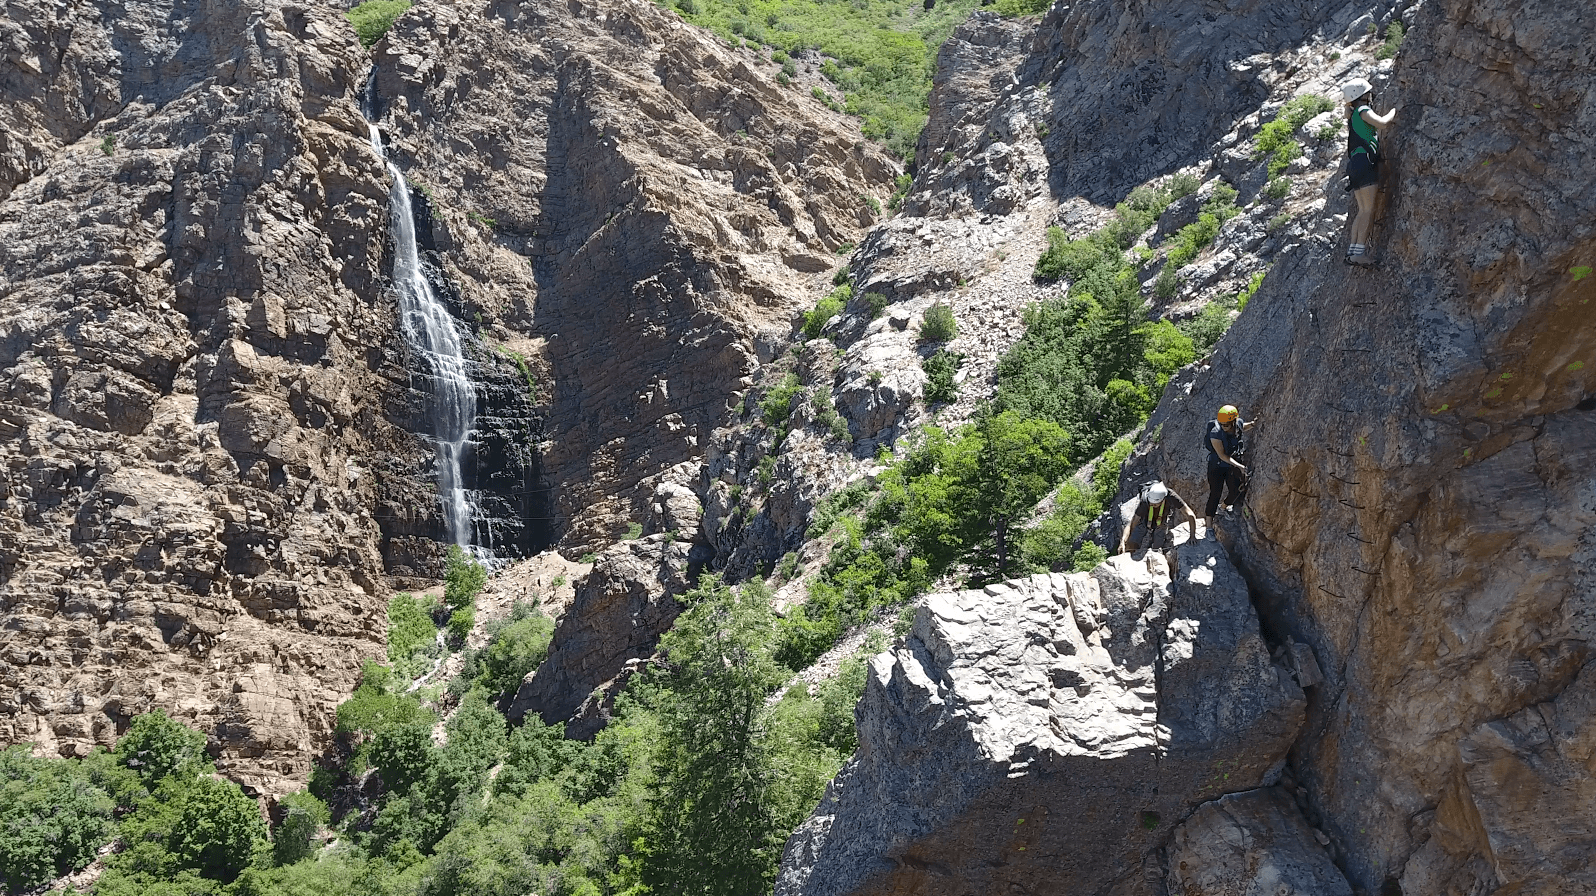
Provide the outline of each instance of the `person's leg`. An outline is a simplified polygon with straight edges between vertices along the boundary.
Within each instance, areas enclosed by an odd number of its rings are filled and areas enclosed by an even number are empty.
[[[1377,184],[1359,188],[1353,191],[1358,207],[1358,211],[1353,224],[1351,238],[1351,245],[1366,246],[1368,235],[1372,222],[1376,201]]]
[[[1210,463],[1207,472],[1209,494],[1205,507],[1203,518],[1204,527],[1208,526],[1219,505],[1226,480],[1225,466]]]
[[[1227,471],[1225,480],[1226,492],[1224,504],[1228,507],[1239,503],[1242,479],[1242,475],[1233,468]]]

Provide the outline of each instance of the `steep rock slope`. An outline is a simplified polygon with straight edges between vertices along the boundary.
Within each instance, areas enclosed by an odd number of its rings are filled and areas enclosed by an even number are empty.
[[[1596,726],[1589,700],[1596,573],[1596,334],[1596,207],[1590,185],[1596,150],[1596,112],[1591,49],[1579,36],[1593,21],[1589,7],[1547,2],[1516,4],[1446,0],[1429,3],[1413,26],[1390,97],[1399,112],[1384,216],[1375,233],[1379,270],[1346,270],[1329,240],[1318,239],[1286,254],[1211,362],[1166,394],[1136,468],[1202,491],[1201,427],[1220,403],[1232,402],[1260,421],[1252,445],[1252,484],[1243,516],[1224,527],[1240,563],[1257,585],[1270,630],[1311,645],[1328,677],[1310,701],[1309,723],[1292,759],[1343,851],[1349,879],[1368,890],[1395,879],[1407,893],[1583,892],[1592,887],[1592,832],[1567,820],[1596,813],[1589,757]]]
[[[304,771],[329,728],[330,709],[353,684],[361,658],[375,655],[385,586],[377,520],[378,471],[418,472],[419,447],[383,417],[383,404],[404,391],[391,303],[379,290],[388,193],[355,102],[364,64],[359,47],[338,13],[288,4],[12,4],[0,20],[8,31],[0,182],[0,484],[0,742],[31,742],[69,754],[111,741],[133,715],[160,706],[212,733],[222,767],[248,784],[271,790]]]
[[[500,1],[416,8],[376,48],[385,129],[403,165],[435,201],[438,248],[470,309],[531,358],[548,415],[541,469],[554,488],[545,505],[551,530],[568,552],[590,551],[614,540],[631,521],[645,521],[659,483],[697,484],[687,463],[700,459],[712,428],[721,424],[745,376],[765,360],[819,280],[840,262],[832,251],[856,241],[873,216],[866,197],[887,198],[896,167],[853,128],[796,90],[778,86],[752,67],[753,54],[732,49],[647,2],[520,4]]]
[[[1174,579],[1164,555],[1119,556],[1088,574],[1044,575],[951,595],[934,595],[919,609],[912,632],[898,649],[875,658],[858,716],[860,750],[829,787],[820,807],[788,843],[777,894],[1031,892],[1133,892],[1163,871],[1156,854],[1171,822],[1204,800],[1273,782],[1302,720],[1303,695],[1285,670],[1272,664],[1243,582],[1216,541],[1206,540],[1177,550]]]

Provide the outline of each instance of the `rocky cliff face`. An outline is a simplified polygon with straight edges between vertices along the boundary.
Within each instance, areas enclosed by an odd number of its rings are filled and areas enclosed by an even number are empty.
[[[855,266],[909,318],[935,300],[1002,330],[1013,307],[991,293],[1016,277],[1007,258],[970,256],[984,238],[1034,261],[1023,240],[1003,241],[1017,222],[1056,223],[1078,237],[1103,218],[1085,199],[1114,201],[1140,181],[1178,169],[1224,176],[1248,204],[1182,278],[1179,302],[1224,292],[1271,264],[1262,288],[1213,355],[1173,380],[1125,473],[1120,501],[1155,475],[1198,503],[1206,495],[1202,430],[1219,404],[1234,403],[1253,418],[1251,492],[1239,517],[1221,519],[1218,534],[1248,582],[1271,653],[1301,677],[1308,705],[1278,785],[1184,805],[1145,849],[1117,860],[1125,876],[1075,877],[1067,858],[1028,878],[1033,842],[1017,839],[1031,793],[1054,786],[1044,774],[1014,791],[990,763],[1005,750],[966,732],[994,710],[962,693],[959,669],[984,663],[988,647],[937,634],[936,598],[903,649],[880,660],[860,715],[861,751],[787,849],[781,892],[965,892],[1017,887],[1090,893],[1583,893],[1594,843],[1578,819],[1596,811],[1590,776],[1590,715],[1593,482],[1593,235],[1588,182],[1596,136],[1589,50],[1575,38],[1591,12],[1557,3],[1448,2],[1369,10],[1258,5],[1115,8],[1086,2],[1052,10],[1025,55],[1013,50],[1020,26],[976,16],[948,43],[907,214],[872,232]],[[1249,138],[1291,92],[1327,92],[1351,74],[1368,75],[1399,112],[1374,239],[1379,270],[1346,268],[1344,198],[1317,190],[1341,151],[1304,128],[1287,199],[1271,208]],[[911,365],[912,338],[891,336],[892,318],[864,328],[847,351],[891,371]],[[1365,31],[1398,13],[1410,29],[1396,64],[1374,62]],[[1139,793],[1130,784],[1094,798],[1051,793],[1050,806],[1122,808]],[[988,378],[990,349],[963,335],[952,346],[973,348],[966,390]],[[1146,241],[1154,247],[1194,211],[1176,203]],[[1056,693],[1046,715],[1035,705],[1011,709],[1008,721],[1059,717]],[[889,424],[909,427],[922,411],[910,395]],[[1041,645],[1055,625],[1039,610],[1028,624]],[[937,718],[954,740],[923,749]]]
[[[0,600],[5,658],[0,740],[74,753],[110,741],[132,715],[160,705],[211,733],[225,770],[262,790],[289,788],[326,737],[331,709],[353,686],[361,659],[378,655],[390,588],[437,575],[441,526],[423,389],[395,322],[386,176],[368,142],[360,101],[372,64],[339,11],[292,4],[40,4],[16,0],[0,18],[6,103],[0,106]],[[416,185],[417,231],[429,279],[462,324],[480,412],[465,474],[480,507],[475,540],[518,555],[563,538],[574,553],[612,541],[630,518],[689,540],[697,534],[694,462],[735,387],[789,319],[871,217],[864,196],[886,197],[895,169],[822,106],[765,80],[752,53],[733,53],[650,5],[467,4],[418,8],[375,50],[376,92],[389,152]]]
[[[1242,581],[1216,541],[1208,540],[1178,549],[1174,579],[1163,554],[1121,555],[1090,574],[1049,575],[928,599],[903,646],[875,658],[859,709],[860,750],[829,787],[819,810],[789,841],[777,894],[1031,892],[1147,892],[1147,879],[1162,874],[1156,856],[1170,825],[1205,800],[1275,782],[1302,720],[1303,694],[1286,670],[1272,663]]]
[[[414,473],[418,448],[382,412],[401,381],[391,307],[380,287],[387,188],[365,139],[355,95],[365,62],[337,13],[293,5],[8,4],[0,185],[0,605],[4,614],[0,738],[75,754],[112,739],[133,715],[160,705],[212,732],[223,769],[264,790],[304,771],[361,659],[377,652],[385,585],[375,507],[385,472]]]
[[[1562,823],[1593,812],[1588,754],[1596,722],[1589,714],[1592,600],[1596,595],[1596,498],[1595,335],[1596,281],[1588,276],[1596,250],[1590,182],[1596,131],[1589,48],[1570,35],[1591,22],[1590,10],[1551,3],[1428,3],[1405,44],[1390,99],[1399,109],[1383,217],[1375,233],[1380,269],[1352,272],[1338,263],[1333,232],[1286,254],[1211,362],[1165,396],[1139,466],[1199,491],[1201,426],[1219,404],[1231,401],[1260,421],[1252,440],[1252,483],[1244,514],[1223,529],[1237,559],[1257,586],[1268,629],[1311,645],[1328,677],[1310,701],[1309,724],[1292,757],[1344,854],[1348,879],[1368,890],[1394,879],[1407,893],[1576,892],[1589,887],[1590,832]]]
[[[885,199],[896,171],[886,157],[815,102],[770,80],[777,68],[752,53],[733,51],[650,3],[519,4],[500,2],[418,7],[377,47],[378,90],[393,151],[434,202],[440,258],[460,289],[466,315],[480,317],[489,338],[512,340],[530,359],[547,417],[542,469],[553,489],[542,509],[567,552],[593,551],[616,539],[631,521],[645,522],[659,484],[697,485],[696,474],[671,468],[701,458],[712,428],[723,423],[743,381],[789,332],[793,313],[813,302],[812,292],[841,261],[832,251],[857,239],[873,218],[865,197]]]

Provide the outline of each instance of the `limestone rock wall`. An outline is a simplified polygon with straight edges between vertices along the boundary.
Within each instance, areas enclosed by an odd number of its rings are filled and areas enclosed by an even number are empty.
[[[391,300],[380,289],[388,191],[355,102],[366,60],[338,11],[292,4],[47,3],[13,0],[0,17],[6,102],[0,105],[0,619],[0,739],[74,754],[111,741],[134,714],[159,706],[209,732],[222,768],[260,792],[291,786],[329,733],[331,709],[353,685],[361,659],[379,654],[385,594],[377,509],[385,482],[413,482],[423,459],[412,439],[384,416],[385,403],[404,389]]]
[[[434,200],[440,259],[460,289],[465,313],[480,318],[488,339],[519,340],[534,369],[547,418],[541,467],[552,488],[545,511],[567,554],[599,549],[648,516],[656,489],[673,467],[702,459],[712,428],[726,422],[739,391],[839,264],[834,249],[857,240],[874,217],[863,197],[886,200],[897,168],[848,123],[799,91],[775,85],[776,66],[747,51],[734,51],[648,2],[517,3],[499,0],[416,7],[375,49],[384,127],[399,163]]]
[[[974,892],[1151,893],[1162,873],[1159,851],[1171,826],[1199,803],[1276,780],[1302,719],[1303,694],[1285,670],[1272,663],[1242,581],[1214,540],[1180,546],[1173,581],[1164,555],[1116,556],[1091,574],[1047,575],[932,598],[918,611],[912,632],[898,648],[875,657],[859,709],[860,750],[829,787],[819,809],[789,840],[775,892],[785,894],[901,893],[954,894]]]
[[[1206,368],[1191,371],[1167,392],[1126,483],[1159,473],[1188,495],[1204,492],[1201,425],[1225,402],[1256,418],[1250,494],[1240,518],[1223,523],[1225,539],[1257,588],[1267,630],[1310,645],[1328,680],[1312,692],[1305,734],[1291,758],[1354,886],[1370,891],[1399,884],[1406,893],[1581,892],[1590,886],[1590,832],[1565,820],[1596,813],[1589,768],[1577,765],[1596,727],[1587,705],[1596,591],[1596,338],[1590,325],[1596,318],[1596,199],[1589,188],[1596,151],[1596,105],[1589,45],[1575,36],[1592,24],[1593,11],[1577,4],[1442,0],[1426,4],[1409,31],[1390,91],[1378,99],[1398,107],[1383,210],[1373,236],[1378,270],[1348,270],[1336,257],[1345,236],[1331,233],[1286,253]]]

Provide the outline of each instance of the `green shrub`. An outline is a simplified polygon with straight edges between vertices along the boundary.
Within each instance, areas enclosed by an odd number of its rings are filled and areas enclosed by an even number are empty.
[[[635,540],[641,537],[643,530],[642,524],[634,521],[630,523],[622,539],[628,541]]]
[[[1209,302],[1197,316],[1176,325],[1189,338],[1198,352],[1205,354],[1216,344],[1230,325],[1232,320],[1229,308],[1225,302]]]
[[[1282,212],[1270,219],[1266,226],[1267,232],[1272,233],[1277,232],[1292,221],[1294,216],[1286,212]]]
[[[844,283],[818,302],[815,308],[805,314],[801,330],[807,339],[819,338],[825,325],[829,320],[842,312],[852,295],[852,286]]]
[[[487,645],[475,656],[475,664],[481,668],[475,680],[491,695],[512,696],[525,678],[546,658],[554,629],[553,620],[534,606],[518,602],[513,606],[510,619],[494,630]]]
[[[1161,300],[1168,300],[1176,295],[1181,285],[1174,264],[1166,264],[1154,282],[1153,291],[1154,296]]]
[[[175,775],[186,777],[210,765],[204,751],[206,741],[204,735],[168,717],[163,709],[156,709],[135,718],[129,729],[117,742],[114,754],[122,764],[137,771],[144,780],[152,785],[164,777]]]
[[[1170,240],[1171,246],[1166,259],[1166,269],[1172,267],[1177,270],[1194,260],[1200,252],[1212,242],[1223,223],[1238,214],[1239,210],[1234,204],[1237,192],[1227,184],[1218,184],[1195,222],[1182,228]]]
[[[762,421],[769,426],[778,426],[786,422],[793,409],[793,400],[802,389],[802,385],[797,375],[789,372],[776,386],[771,388],[760,402]]]
[[[1302,95],[1293,98],[1284,105],[1273,120],[1262,127],[1256,138],[1254,158],[1270,157],[1268,171],[1271,179],[1277,178],[1293,160],[1302,154],[1301,147],[1294,138],[1294,133],[1312,118],[1335,107],[1334,101],[1319,95]]]
[[[1398,52],[1405,37],[1405,28],[1399,20],[1393,20],[1387,27],[1386,36],[1382,46],[1376,50],[1376,57],[1382,60],[1394,57]]]
[[[346,12],[346,16],[353,26],[362,46],[369,48],[381,39],[399,17],[413,5],[411,0],[367,0]]]
[[[955,379],[956,372],[962,364],[963,354],[949,352],[944,349],[940,349],[922,362],[922,368],[928,377],[924,389],[924,400],[929,404],[941,402],[952,402],[957,398],[958,388]]]
[[[871,292],[863,294],[863,301],[871,319],[876,319],[883,313],[889,303],[886,296],[877,292]]]
[[[1253,295],[1257,292],[1267,274],[1267,270],[1257,272],[1251,277],[1247,286],[1236,297],[1235,306],[1238,311],[1244,311]]]
[[[1277,176],[1270,180],[1263,191],[1264,196],[1271,201],[1281,201],[1289,194],[1291,187],[1291,179],[1284,176]]]
[[[957,336],[957,327],[952,309],[944,303],[938,302],[927,309],[923,317],[918,333],[919,342],[948,342]]]
[[[113,133],[104,136],[101,141],[100,145],[100,149],[104,155],[109,156],[113,155],[117,144],[117,135]]]
[[[1200,181],[1195,175],[1183,172],[1175,175],[1171,178],[1166,188],[1171,201],[1180,199],[1197,192],[1200,186]]]
[[[1051,5],[1052,0],[999,0],[992,8],[999,15],[1011,18],[1045,13]]]
[[[115,829],[113,815],[116,804],[104,789],[96,785],[77,763],[61,759],[33,758],[26,747],[16,746],[0,750],[0,889],[12,894],[40,886],[59,876],[80,869],[92,861],[98,848],[110,839]]]
[[[850,265],[844,264],[835,271],[832,278],[832,284],[835,286],[840,286],[849,282],[851,274]]]
[[[387,610],[388,629],[387,638],[387,654],[390,664],[408,677],[414,677],[430,658],[436,655],[437,647],[436,638],[437,630],[429,614],[410,593],[400,593],[390,600]]]
[[[1108,554],[1104,548],[1093,542],[1086,542],[1075,552],[1072,558],[1072,571],[1079,572],[1088,572],[1107,560]]]
[[[311,855],[314,838],[319,828],[329,822],[330,814],[325,803],[307,792],[298,792],[284,797],[280,804],[283,809],[283,817],[272,837],[273,859],[277,865],[289,865]]]

